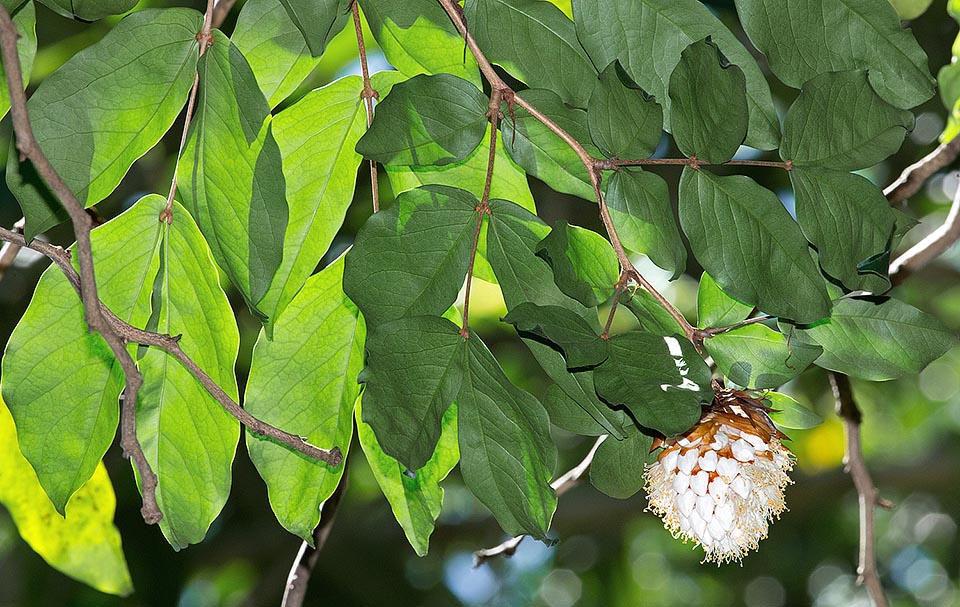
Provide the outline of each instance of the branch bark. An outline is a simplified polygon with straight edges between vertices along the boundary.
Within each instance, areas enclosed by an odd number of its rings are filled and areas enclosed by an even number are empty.
[[[908,274],[918,270],[948,250],[960,237],[960,186],[956,191],[947,217],[944,223],[919,242],[896,258],[890,265],[889,274],[891,279],[900,282]]]
[[[942,144],[922,159],[904,169],[899,177],[884,190],[884,194],[890,203],[896,203],[905,200],[917,192],[929,178],[945,167],[954,162],[960,153],[960,137],[956,137],[948,143]]]
[[[363,85],[362,97],[365,105],[367,124],[368,129],[372,124],[374,111],[373,106],[373,100],[379,98],[379,94],[371,85],[366,53],[357,0],[352,0],[351,9],[358,47],[358,53],[361,66]],[[377,161],[369,160],[373,213],[379,212],[379,195]]]

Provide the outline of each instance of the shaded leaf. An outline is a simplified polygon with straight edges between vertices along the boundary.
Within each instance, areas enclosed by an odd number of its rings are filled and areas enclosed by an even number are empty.
[[[761,324],[751,324],[705,339],[704,345],[723,374],[735,384],[748,388],[774,388],[784,384],[803,372],[822,352],[822,348],[799,341],[788,342],[785,335]]]
[[[817,426],[825,421],[819,415],[799,403],[788,395],[776,392],[766,392],[762,398],[774,411],[769,412],[771,418],[779,427],[791,429],[809,429]]]
[[[616,255],[608,241],[601,235],[591,230],[569,225],[560,219],[555,225],[553,229],[537,246],[536,253],[550,264],[556,283],[563,293],[588,307],[595,306],[611,298],[619,278],[619,266]]]
[[[608,354],[606,340],[600,338],[596,332],[582,317],[567,309],[557,306],[539,306],[528,302],[514,307],[502,321],[512,325],[520,332],[527,332],[544,338],[557,345],[563,352],[569,368],[594,366],[605,360]]]
[[[598,436],[611,433],[589,414],[583,406],[560,387],[560,384],[551,384],[543,395],[543,404],[548,413],[552,424],[569,432],[587,436]],[[613,423],[616,428],[628,423],[624,412],[607,408],[609,420],[605,420],[608,424]],[[578,372],[574,375],[590,376],[589,386],[593,391],[592,370]],[[598,401],[597,408],[607,407]],[[622,438],[623,434],[618,431],[616,435]],[[621,418],[614,422],[615,417]],[[584,394],[587,386],[584,386]]]
[[[611,497],[622,499],[631,497],[643,488],[645,481],[645,466],[656,462],[657,454],[651,453],[652,437],[634,428],[625,440],[619,441],[608,438],[599,446],[590,467],[589,477],[592,485],[598,490]]]
[[[634,314],[644,331],[663,336],[678,334],[683,334],[683,330],[679,324],[653,295],[640,287],[634,290],[626,292],[621,296],[620,305],[623,305]]]
[[[11,17],[17,32],[17,48],[24,88],[28,85],[37,48],[36,21],[35,5],[33,1],[26,1],[14,10],[5,3],[5,8],[11,12]],[[3,117],[10,108],[10,95],[6,83],[5,69],[0,65],[0,80],[4,85],[0,87],[0,117]]]
[[[290,19],[300,31],[307,44],[312,55],[317,58],[322,54],[330,40],[342,29],[348,20],[350,11],[348,0],[279,0],[287,11]]]
[[[40,0],[43,4],[55,12],[67,18],[73,18],[83,21],[94,21],[110,15],[117,15],[127,12],[137,4],[137,0]]]
[[[663,126],[663,115],[660,106],[631,80],[618,62],[614,60],[600,75],[594,86],[588,105],[588,124],[592,141],[605,156],[624,158],[646,158],[653,154],[660,142]]]

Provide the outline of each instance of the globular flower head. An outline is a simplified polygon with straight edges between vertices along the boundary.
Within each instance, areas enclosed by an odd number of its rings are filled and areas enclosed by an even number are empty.
[[[662,518],[665,526],[675,537],[693,541],[702,546],[706,553],[705,561],[726,562],[739,561],[767,535],[769,523],[785,510],[784,489],[791,481],[787,474],[793,468],[792,455],[780,442],[787,437],[777,429],[768,416],[768,407],[745,391],[717,389],[713,403],[704,407],[700,422],[684,434],[659,440],[663,448],[657,461],[646,468],[646,488],[650,510]]]

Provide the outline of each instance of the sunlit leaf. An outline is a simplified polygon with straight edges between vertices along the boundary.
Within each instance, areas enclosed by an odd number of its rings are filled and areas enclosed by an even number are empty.
[[[775,411],[770,412],[771,419],[779,426],[783,428],[802,429],[809,429],[817,426],[825,421],[819,415],[799,403],[788,395],[776,392],[765,392],[762,400]]]
[[[705,339],[704,345],[723,374],[735,384],[748,388],[775,388],[791,380],[805,370],[824,351],[818,346],[798,341],[788,342],[785,335],[760,324],[751,324]]]
[[[704,272],[701,276],[698,291],[697,305],[698,313],[698,326],[701,328],[729,326],[744,320],[749,316],[753,306],[741,302],[726,294],[708,273]]]
[[[575,299],[590,308],[606,301],[612,296],[619,277],[619,267],[616,255],[609,242],[601,235],[591,230],[570,225],[563,221],[558,221],[551,232],[537,246],[537,255],[549,262],[557,285],[566,295]]]
[[[349,18],[350,9],[348,0],[280,0],[291,20],[300,31],[314,57],[319,57],[323,52],[331,38],[341,30]]]

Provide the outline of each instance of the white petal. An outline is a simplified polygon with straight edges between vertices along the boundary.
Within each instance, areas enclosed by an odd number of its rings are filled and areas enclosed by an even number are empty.
[[[721,457],[718,461],[716,471],[719,475],[729,482],[731,480],[739,474],[740,464],[736,460],[729,458]]]
[[[733,443],[731,447],[733,455],[736,459],[742,462],[749,462],[753,460],[755,454],[753,446],[748,442],[741,438]]]
[[[728,492],[729,486],[722,478],[718,477],[711,481],[708,489],[710,494],[718,503],[724,501]]]
[[[722,430],[716,433],[713,441],[711,444],[711,448],[717,450],[721,449],[729,444],[730,440],[728,434]]]
[[[756,435],[748,433],[745,433],[740,436],[746,440],[757,450],[766,450],[767,446],[762,438]]]
[[[712,520],[714,508],[714,500],[708,495],[697,497],[696,510],[699,515],[707,521]]]
[[[678,470],[685,474],[690,474],[692,471],[698,459],[698,449],[689,449],[678,458]]]
[[[716,517],[713,517],[708,524],[708,530],[711,536],[717,539],[724,538],[726,529],[725,529],[720,521],[718,521]]]
[[[693,513],[697,497],[693,492],[688,491],[679,495],[677,502],[677,507],[684,517],[688,517]]]
[[[729,531],[733,528],[734,518],[734,512],[732,504],[729,502],[724,502],[716,506],[714,510],[714,520],[718,522],[723,528],[725,531]]]
[[[706,529],[706,522],[694,511],[689,517],[691,526],[693,530],[695,535],[698,539],[703,536],[704,532]]]
[[[750,480],[746,479],[742,476],[739,476],[730,483],[730,488],[739,495],[744,498],[748,497],[752,488],[752,484]]]
[[[689,475],[682,472],[678,472],[674,478],[672,485],[673,489],[676,493],[681,494],[685,492],[689,486],[690,479]]]
[[[679,449],[672,449],[667,451],[659,461],[662,467],[668,472],[672,472],[676,469],[679,456]]]
[[[691,444],[688,438],[684,437],[682,437],[676,442],[682,447],[689,447]]]
[[[718,458],[717,451],[709,450],[699,457],[699,465],[701,469],[709,472],[717,470],[716,469]]]
[[[695,494],[699,496],[706,495],[709,481],[709,474],[703,470],[694,475],[690,479],[690,487]]]

